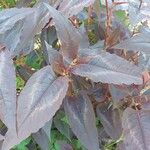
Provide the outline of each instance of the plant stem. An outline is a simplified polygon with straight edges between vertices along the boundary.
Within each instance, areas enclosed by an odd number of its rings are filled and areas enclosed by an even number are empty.
[[[105,41],[105,45],[107,45],[107,39],[109,35],[109,21],[110,23],[109,13],[108,0],[105,0],[106,8],[106,34]]]

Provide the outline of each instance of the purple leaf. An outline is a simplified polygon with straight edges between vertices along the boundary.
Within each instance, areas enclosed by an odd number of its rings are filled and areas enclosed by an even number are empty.
[[[121,135],[122,131],[121,118],[120,113],[118,109],[114,109],[114,111],[112,107],[111,108],[107,107],[109,106],[105,104],[101,107],[97,107],[97,114],[107,134],[114,140],[118,139]]]
[[[109,85],[109,90],[112,97],[113,102],[116,104],[120,102],[120,100],[129,95],[129,90],[126,88],[121,88],[113,85]]]
[[[140,51],[145,53],[150,54],[150,42],[149,44],[150,40],[149,41],[150,37],[150,33],[148,32],[144,32],[146,33],[141,33],[126,40],[122,41],[118,44],[114,46],[113,47],[113,48],[122,49],[129,51]]]
[[[149,150],[150,148],[150,144],[149,140],[150,134],[150,124],[149,126],[150,118],[150,112],[148,111],[139,110],[135,110],[131,108],[127,108],[124,112],[122,122],[124,133],[124,143],[127,150],[134,150],[132,149],[141,150]]]
[[[65,97],[68,87],[68,81],[66,77],[60,77],[55,80],[55,76],[52,71],[49,65],[36,73],[29,79],[26,85],[20,95],[18,99],[18,113],[17,117],[18,125],[18,133],[21,137],[36,131],[45,124],[45,122],[49,121],[53,116],[60,106],[64,97]],[[33,123],[38,122],[38,124],[30,126],[28,129],[28,125]],[[45,116],[44,118],[41,116]]]
[[[58,73],[62,73],[63,71],[63,69],[65,69],[63,56],[60,54],[60,52],[55,49],[51,48],[53,47],[51,46],[46,42],[45,41],[46,47],[46,49],[48,54],[49,62],[51,65],[54,71]]]
[[[85,147],[89,150],[99,150],[98,134],[97,131],[95,124],[95,115],[93,110],[92,105],[90,101],[86,95],[81,95],[77,97],[68,97],[65,99],[64,106],[66,114],[67,115],[69,119],[69,123],[71,127],[72,130],[77,137]]]
[[[137,66],[130,63],[126,60],[114,54],[106,53],[105,52],[98,55],[96,56],[91,59],[88,64],[81,64],[73,67],[72,69],[72,73],[78,75],[89,78],[95,82],[111,83],[116,84],[124,84],[129,85],[133,83],[136,84],[142,84],[142,72],[141,68],[137,67]]]
[[[96,44],[83,49],[79,49],[79,55],[82,56],[94,56],[98,55],[102,52],[104,44],[104,41],[98,41]]]
[[[60,6],[59,10],[67,17],[69,18],[70,17],[74,15],[76,15],[83,10],[84,7],[87,7],[93,4],[95,0],[63,0],[63,1]]]
[[[73,150],[72,146],[64,142],[60,141],[61,142],[58,142],[60,146],[60,150]]]
[[[16,118],[15,120],[16,104],[16,83],[15,81],[16,77],[15,73],[15,69],[13,65],[13,60],[12,62],[10,53],[7,48],[6,48],[2,45],[0,45],[0,118],[7,127],[7,128],[11,130],[15,130],[15,126]]]
[[[4,149],[10,148],[21,141],[26,138],[32,133],[37,132],[40,128],[44,126],[45,123],[52,119],[56,112],[59,108],[62,103],[64,97],[65,97],[68,87],[68,83],[69,81],[67,77],[58,77],[56,80],[56,77],[50,66],[46,66],[31,76],[31,77],[26,84],[19,97],[18,96],[17,107],[17,119],[16,124],[17,130],[17,134],[16,138],[14,133],[8,132],[7,137],[4,143],[3,148]]]
[[[56,128],[57,128],[59,132],[69,139],[71,142],[71,140],[73,133],[72,133],[69,125],[60,119],[62,119],[62,114],[59,114],[59,112],[58,112],[55,117],[54,120],[54,124]],[[60,113],[64,113],[61,111],[60,111]]]
[[[46,47],[45,40],[48,44],[52,45],[55,40],[56,42],[57,38],[56,31],[54,26],[48,28],[46,28],[42,30],[41,37],[41,48],[43,51],[43,55],[45,60],[48,66],[49,62],[48,53]]]
[[[46,134],[43,130],[40,129],[37,133],[33,134],[32,136],[35,141],[39,146],[41,149],[42,150],[49,150],[49,144],[50,142]]]
[[[82,37],[80,43],[79,49],[84,49],[89,47],[90,45],[88,38],[88,36],[86,32],[86,30],[84,26],[84,24],[82,24],[79,29],[79,31]]]
[[[55,49],[45,41],[45,43],[48,55],[49,59],[49,63],[52,64],[53,64],[54,61],[56,61],[56,63],[62,64],[63,62],[63,57],[59,52],[59,51]]]
[[[42,150],[49,150],[50,136],[50,132],[52,123],[52,119],[51,121],[47,122],[44,127],[39,130],[38,132],[33,134],[32,136],[36,142]]]
[[[55,21],[55,25],[57,32],[57,34],[62,46],[61,47],[61,51],[63,56],[69,61],[70,61],[74,60],[77,56],[78,49],[79,47],[80,39],[80,35],[77,29],[71,25],[71,24],[66,17],[65,17],[58,11],[56,9],[45,3],[45,5],[48,9],[50,14],[53,19],[54,23]]]
[[[49,18],[47,11],[42,5],[39,5],[35,8],[19,8],[21,9],[15,8],[7,9],[0,12],[0,42],[3,42],[8,47],[11,52],[12,57],[13,57],[20,54],[28,54],[31,50],[33,47],[33,39],[36,34],[39,33],[48,20]]]

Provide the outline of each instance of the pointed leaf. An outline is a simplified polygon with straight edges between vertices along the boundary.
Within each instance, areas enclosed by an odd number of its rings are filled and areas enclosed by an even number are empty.
[[[114,111],[112,107],[111,108],[107,107],[109,106],[105,104],[103,105],[101,106],[103,107],[97,107],[97,114],[106,132],[113,140],[117,140],[121,135],[122,132],[121,119],[120,113],[118,109],[114,109]]]
[[[127,50],[128,51],[140,51],[145,53],[150,54],[150,39],[149,41],[150,37],[150,33],[148,32],[146,33],[142,33],[135,36],[126,40],[122,41],[118,44],[114,46],[114,48]]]
[[[55,40],[57,40],[57,38],[56,31],[54,26],[48,28],[46,28],[42,30],[41,37],[41,48],[43,51],[43,55],[45,60],[48,66],[49,62],[48,53],[46,49],[46,47],[45,40],[48,44],[52,45]]]
[[[150,148],[150,144],[149,140],[150,136],[150,124],[149,126],[150,118],[150,111],[136,110],[129,108],[128,108],[124,111],[122,123],[124,131],[124,143],[127,150],[134,150],[132,149],[141,150],[149,150]]]
[[[62,115],[62,111],[61,111],[57,113],[54,119],[54,124],[56,128],[57,128],[60,133],[66,137],[71,141],[71,139],[73,135],[73,134],[69,125],[64,121],[62,121],[62,117],[65,117]]]
[[[3,42],[8,47],[11,52],[13,57],[16,55],[22,54],[26,54],[30,52],[33,47],[33,39],[35,35],[35,34],[39,33],[48,20],[49,18],[47,12],[47,10],[41,5],[40,5],[35,8],[19,8],[21,9],[15,8],[7,9],[0,12],[0,42]]]
[[[38,132],[33,134],[32,136],[36,142],[42,150],[49,150],[50,137],[50,133],[52,122],[53,121],[48,121],[50,122],[47,122],[43,128],[41,128]]]
[[[68,78],[64,77],[60,77],[56,79],[56,77],[50,66],[46,66],[31,76],[31,77],[26,84],[19,97],[18,96],[17,107],[17,119],[16,123],[17,129],[17,133],[18,135],[13,134],[10,132],[8,132],[7,137],[3,146],[3,150],[8,149],[17,144],[21,141],[26,138],[32,133],[37,132],[40,128],[44,126],[45,123],[52,119],[56,112],[59,108],[62,103],[64,97],[65,97],[68,87]]]
[[[36,73],[29,79],[26,85],[20,95],[18,99],[18,114],[17,118],[18,124],[18,135],[22,137],[25,137],[31,133],[36,131],[45,124],[45,122],[49,121],[53,116],[60,106],[64,97],[65,97],[68,87],[68,82],[67,78],[63,77],[59,77],[59,78],[55,80],[55,76],[50,67],[51,66],[47,66]],[[42,117],[44,114],[44,118]],[[34,123],[38,122],[38,124]],[[30,128],[29,126],[30,123]]]
[[[71,127],[72,130],[77,137],[85,147],[89,150],[99,150],[98,134],[97,131],[95,124],[95,115],[93,110],[92,105],[90,101],[87,96],[83,95],[78,96],[80,97],[67,97],[64,104],[66,115],[67,115],[69,119],[69,123]]]
[[[126,88],[121,88],[113,85],[109,85],[109,90],[112,97],[112,99],[115,105],[116,104],[117,105],[120,101],[120,100],[129,95],[129,90]]]
[[[77,29],[71,25],[71,24],[66,17],[65,17],[58,11],[49,5],[45,3],[45,6],[48,8],[49,12],[55,23],[55,25],[57,32],[58,37],[61,42],[61,47],[62,55],[67,59],[70,61],[71,61],[77,57],[77,52],[79,47],[80,39],[80,35]]]
[[[15,78],[16,80],[15,70],[13,65],[13,61],[11,60],[11,56],[9,51],[2,45],[0,45],[0,118],[7,127],[9,129],[15,129],[15,121],[16,103],[16,85]]]
[[[35,16],[36,10],[35,8],[31,9],[32,8],[23,8],[21,9],[13,8],[11,9],[5,10],[0,13],[0,16],[3,15],[6,17],[1,17],[0,22],[1,29],[0,30],[0,34],[1,36],[0,41],[5,43],[8,47],[12,53],[12,55],[13,55],[17,54],[20,49],[27,47],[25,44],[29,43],[25,41],[28,40],[25,38],[29,38],[32,39],[29,36],[31,33],[35,24],[34,24],[36,20]],[[29,25],[30,20],[32,20],[32,25],[30,22],[30,28]],[[28,32],[26,32],[26,28],[28,28]],[[13,13],[13,17],[12,15]],[[21,38],[21,42],[20,40]]]
[[[73,67],[72,69],[72,73],[85,77],[86,77],[94,81],[95,82],[111,83],[116,84],[124,84],[129,85],[133,83],[136,84],[142,84],[142,69],[130,63],[126,60],[114,54],[112,54],[105,52],[107,53],[102,53],[91,59],[88,64],[81,64]],[[111,75],[111,79],[110,77]]]
[[[45,43],[48,56],[49,62],[51,65],[54,71],[60,74],[63,73],[64,69],[65,69],[63,57],[60,53],[60,52],[53,48],[52,49],[52,45],[51,47],[46,41]]]
[[[45,124],[43,128],[42,126],[42,128],[50,140],[51,134],[51,132],[52,120],[51,120]]]

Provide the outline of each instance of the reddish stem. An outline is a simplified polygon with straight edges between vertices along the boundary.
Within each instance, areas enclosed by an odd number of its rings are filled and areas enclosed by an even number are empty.
[[[88,23],[90,24],[92,20],[92,16],[93,6],[91,4],[88,8]]]
[[[105,43],[107,46],[107,38],[109,35],[109,22],[110,20],[109,15],[109,11],[108,2],[109,1],[105,0],[106,6],[106,18],[107,16],[106,21],[106,38]]]

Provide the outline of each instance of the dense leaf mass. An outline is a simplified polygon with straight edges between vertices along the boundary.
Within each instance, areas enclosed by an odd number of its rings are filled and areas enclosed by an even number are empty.
[[[1,0],[0,3],[0,150],[9,150],[12,148],[16,150],[25,150],[29,149],[42,150],[98,150],[102,149],[135,150],[150,150],[150,71],[150,0],[41,0],[37,1],[33,0]]]

